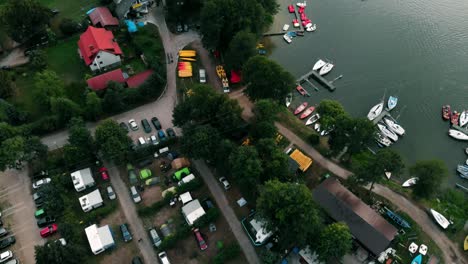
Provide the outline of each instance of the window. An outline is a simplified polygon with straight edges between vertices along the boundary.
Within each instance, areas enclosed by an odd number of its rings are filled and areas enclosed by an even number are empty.
[[[102,60],[101,62],[98,63],[103,64]]]

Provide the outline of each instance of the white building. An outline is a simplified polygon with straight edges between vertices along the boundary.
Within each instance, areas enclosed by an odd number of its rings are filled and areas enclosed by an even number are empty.
[[[115,244],[110,227],[108,225],[100,227],[99,227],[95,224],[85,228],[85,232],[92,251],[95,255],[96,255],[104,251],[109,248],[113,247]]]
[[[249,222],[252,228],[252,233],[254,233],[255,237],[255,244],[262,244],[269,238],[273,235],[273,233],[265,228],[264,227],[265,223],[257,220],[255,219],[253,219]]]
[[[192,226],[194,222],[202,216],[206,214],[200,203],[198,199],[197,199],[188,203],[182,207],[182,213],[185,219],[189,226]]]
[[[90,168],[87,168],[71,173],[71,177],[75,188],[77,192],[80,192],[84,190],[88,187],[94,186],[95,184]]]
[[[86,212],[87,212],[95,208],[97,208],[103,205],[103,200],[99,190],[96,190],[92,192],[79,198],[79,201],[83,211]]]

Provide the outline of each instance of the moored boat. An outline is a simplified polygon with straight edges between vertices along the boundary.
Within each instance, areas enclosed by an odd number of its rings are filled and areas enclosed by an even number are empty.
[[[319,73],[321,76],[325,75],[331,71],[333,69],[334,65],[332,63],[328,63],[326,64],[321,68]]]
[[[403,127],[402,127],[398,124],[392,120],[388,118],[385,118],[384,121],[388,128],[395,133],[401,136],[405,134],[405,131]]]
[[[468,156],[468,147],[466,149],[465,147],[465,152]]]
[[[385,175],[389,180],[391,177],[392,173],[391,172],[387,172],[386,170]]]
[[[289,24],[284,24],[283,29],[282,27],[283,31],[287,31],[289,28]]]
[[[285,101],[286,107],[289,107],[292,101],[292,97],[293,97],[292,93],[289,93],[286,97]]]
[[[394,141],[397,141],[398,139],[398,135],[393,132],[386,127],[385,125],[378,123],[377,125],[379,129],[382,133],[385,136],[389,138]]]
[[[318,132],[320,132],[321,128],[321,127],[320,123],[317,123],[314,125],[314,129]]]
[[[396,107],[398,100],[398,98],[393,96],[390,96],[387,103],[388,110],[390,111],[394,108]]]
[[[311,24],[310,26],[306,26],[306,31],[309,32],[314,32],[316,29],[316,24]]]
[[[320,115],[317,113],[313,115],[306,121],[305,125],[307,126],[312,124],[316,122],[320,119]]]
[[[314,64],[313,69],[315,71],[316,71],[323,67],[326,63],[326,62],[320,59]]]
[[[289,5],[288,8],[289,13],[294,13],[295,12],[295,8],[294,5]]]
[[[305,102],[303,103],[295,109],[294,114],[296,115],[302,112],[308,105],[308,104],[309,103]]]
[[[468,135],[467,135],[464,133],[457,130],[451,129],[449,129],[449,136],[450,136],[456,139],[461,140],[468,140]]]
[[[436,221],[442,228],[446,229],[450,224],[450,222],[441,214],[433,209],[430,209],[430,212]]]
[[[451,119],[450,120],[453,125],[458,125],[459,121],[459,119],[460,113],[459,113],[456,111],[454,111],[451,116]]]
[[[385,207],[384,207],[386,210],[387,217],[388,216],[398,224],[403,227],[406,228],[411,228],[411,225],[402,217],[389,209]]]
[[[297,85],[296,89],[301,95],[306,96],[307,94],[307,92],[301,85]]]
[[[297,36],[304,36],[304,32],[302,31],[297,31],[295,32]]]
[[[411,264],[421,264],[422,262],[422,255],[421,254],[417,255],[412,261]]]
[[[380,102],[380,103],[372,107],[369,112],[367,116],[368,119],[372,121],[373,120],[378,116],[380,115],[383,109],[383,102]]]
[[[451,116],[451,109],[450,105],[444,105],[442,108],[442,116],[444,120],[449,120]]]
[[[468,249],[468,234],[465,238],[464,243],[464,250],[467,251]]]
[[[283,38],[289,45],[292,41],[292,40],[288,34],[284,34],[283,37]]]
[[[375,140],[383,147],[388,147],[392,144],[391,140],[386,137],[379,132],[377,132],[376,135]]]
[[[293,26],[296,28],[300,26],[300,24],[298,20],[296,19],[295,18],[292,22]]]
[[[468,110],[467,112],[466,110],[462,112],[459,118],[459,124],[461,127],[465,126],[468,122]]]
[[[404,183],[403,181],[402,187],[410,187],[416,184],[418,180],[418,178],[416,177],[412,177],[414,178],[411,178],[407,180]]]
[[[314,110],[315,110],[315,106],[312,106],[308,108],[301,114],[300,119],[304,119],[310,115],[311,115]]]

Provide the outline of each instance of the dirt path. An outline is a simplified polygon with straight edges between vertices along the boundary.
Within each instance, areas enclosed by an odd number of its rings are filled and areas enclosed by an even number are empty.
[[[0,67],[6,66],[13,67],[19,66],[25,64],[29,62],[29,58],[24,55],[24,51],[23,50],[19,48],[15,48],[4,58],[0,61]]]

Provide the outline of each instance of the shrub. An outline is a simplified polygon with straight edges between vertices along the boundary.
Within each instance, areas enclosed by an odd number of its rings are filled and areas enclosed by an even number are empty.
[[[240,248],[238,244],[236,243],[234,243],[229,245],[224,248],[214,257],[213,262],[215,264],[222,264],[228,261],[236,258],[240,253]]]
[[[310,134],[308,138],[309,142],[313,145],[315,145],[319,144],[320,140],[320,138],[318,134]]]
[[[176,192],[179,194],[191,191],[193,191],[199,188],[203,185],[203,183],[200,179],[196,178],[195,179],[191,181],[180,186],[176,187]]]
[[[59,26],[60,30],[63,34],[68,36],[71,35],[80,31],[80,25],[76,22],[68,18],[63,18],[65,19],[62,19]]]
[[[204,215],[195,221],[194,226],[195,227],[201,228],[206,226],[215,221],[220,215],[220,213],[218,209],[216,208],[212,208],[208,210],[205,215]]]
[[[168,237],[164,238],[159,248],[160,251],[164,251],[172,248],[176,245],[178,241],[183,239],[187,237],[190,233],[191,232],[191,228],[187,225],[184,223],[178,227],[176,233]]]
[[[29,56],[30,58],[30,65],[34,70],[39,71],[44,70],[47,66],[47,56],[44,50],[32,50]]]

